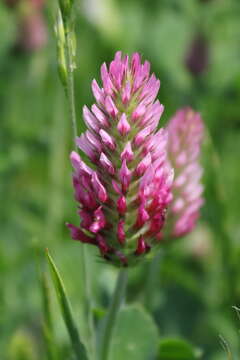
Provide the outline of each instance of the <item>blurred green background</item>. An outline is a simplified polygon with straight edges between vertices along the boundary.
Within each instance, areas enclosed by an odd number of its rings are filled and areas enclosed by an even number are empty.
[[[232,306],[240,306],[239,262],[240,248],[240,166],[240,1],[234,0],[76,0],[75,13],[77,40],[77,49],[75,78],[78,131],[83,131],[82,106],[93,102],[90,85],[93,78],[99,79],[99,70],[102,62],[111,60],[118,49],[128,53],[137,51],[152,63],[152,69],[162,82],[159,97],[165,108],[162,126],[179,107],[190,105],[201,113],[207,127],[202,160],[205,167],[205,204],[198,226],[192,234],[164,249],[155,262],[154,272],[147,263],[130,271],[130,282],[127,297],[129,303],[142,303],[154,317],[161,338],[168,337],[184,338],[203,351],[203,359],[218,360],[227,358],[220,341],[219,334],[226,340],[235,359],[240,358],[240,321]],[[66,100],[57,74],[56,41],[53,28],[57,4],[49,0],[36,11],[42,15],[35,30],[28,23],[23,32],[24,13],[27,6],[6,6],[7,1],[0,2],[0,75],[0,111],[1,117],[0,150],[1,197],[0,220],[1,235],[0,252],[0,360],[44,359],[46,353],[42,333],[42,304],[38,273],[44,257],[44,249],[48,247],[60,270],[72,302],[76,318],[83,330],[81,304],[83,293],[79,250],[80,244],[71,241],[64,222],[76,222],[76,205],[73,198],[69,153],[73,147],[71,127]],[[117,271],[101,262],[95,249],[88,249],[90,274],[96,320],[103,314],[111,296]],[[56,340],[59,351],[59,359],[70,359],[69,342],[53,293],[52,307]],[[36,39],[26,40],[34,30],[41,37]],[[122,354],[122,359],[136,359]]]

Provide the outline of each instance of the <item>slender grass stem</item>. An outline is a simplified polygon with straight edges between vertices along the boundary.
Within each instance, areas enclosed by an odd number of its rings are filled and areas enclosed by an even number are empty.
[[[108,360],[112,339],[112,337],[116,321],[117,316],[122,302],[124,298],[127,281],[127,269],[121,269],[118,275],[117,281],[113,296],[108,313],[106,317],[105,322],[102,333],[100,347],[100,353],[99,360]]]
[[[95,358],[95,335],[93,318],[92,311],[92,302],[90,280],[88,268],[88,257],[87,250],[83,244],[80,251],[80,262],[82,265],[82,274],[84,293],[84,308],[86,313],[87,321],[87,327],[88,349],[92,360],[96,359]],[[67,96],[69,104],[69,112],[72,125],[73,138],[75,150],[78,151],[75,141],[78,132],[77,129],[76,113],[75,102],[74,79],[73,70],[74,72],[74,64],[71,43],[71,34],[68,28],[65,28],[65,40],[66,38],[65,48],[67,68]]]
[[[65,47],[66,52],[67,72],[67,96],[69,104],[69,110],[71,122],[72,123],[73,139],[75,148],[77,149],[75,142],[75,140],[77,136],[78,131],[77,130],[76,111],[75,106],[75,98],[74,81],[73,70],[74,72],[73,65],[73,58],[71,48],[71,43],[70,32],[67,28],[65,31],[66,44]]]

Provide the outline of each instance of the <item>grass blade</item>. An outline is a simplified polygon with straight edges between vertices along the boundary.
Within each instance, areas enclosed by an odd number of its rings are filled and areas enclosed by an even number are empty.
[[[68,332],[77,360],[88,360],[87,353],[85,347],[81,341],[79,335],[78,330],[74,322],[70,305],[69,301],[67,297],[64,285],[57,268],[53,260],[48,251],[47,252],[47,258],[50,266],[52,278],[57,296],[61,310],[64,321],[67,328]]]
[[[54,338],[53,326],[51,313],[50,302],[50,291],[48,282],[45,273],[42,273],[40,278],[42,294],[43,319],[43,333],[46,350],[48,360],[56,360],[57,358],[57,350]]]

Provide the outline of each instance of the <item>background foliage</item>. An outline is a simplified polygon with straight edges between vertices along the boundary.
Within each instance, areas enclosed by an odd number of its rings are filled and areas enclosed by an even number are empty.
[[[152,62],[152,69],[161,80],[160,100],[165,106],[162,126],[180,106],[190,105],[201,112],[207,127],[203,158],[205,169],[205,204],[198,227],[190,236],[162,250],[151,269],[148,263],[131,270],[127,299],[129,306],[122,310],[112,350],[112,359],[135,359],[131,352],[132,347],[138,348],[137,359],[148,359],[152,350],[154,359],[177,359],[176,355],[163,355],[170,343],[172,349],[182,348],[183,360],[194,359],[202,353],[204,359],[219,360],[228,358],[221,345],[220,334],[227,342],[235,359],[240,357],[239,320],[232,306],[240,305],[240,274],[239,267],[240,241],[240,197],[239,193],[240,175],[239,165],[240,143],[240,41],[240,0],[151,0],[124,0],[76,1],[77,61],[76,82],[76,100],[79,132],[84,129],[81,113],[83,104],[91,105],[93,99],[89,85],[93,78],[99,79],[99,69],[102,62],[111,60],[116,50],[131,53],[137,51]],[[76,209],[71,188],[71,168],[68,155],[72,148],[71,131],[64,94],[57,75],[56,48],[53,26],[56,9],[50,0],[43,9],[48,33],[48,43],[39,51],[16,51],[15,43],[18,31],[17,13],[0,3],[0,72],[1,76],[0,95],[1,122],[0,145],[1,200],[0,217],[1,230],[0,257],[0,357],[4,360],[26,359],[32,360],[43,359],[46,354],[42,328],[43,311],[42,294],[38,273],[45,247],[49,248],[62,274],[73,308],[75,319],[86,337],[81,309],[82,296],[81,267],[79,260],[79,244],[72,242],[64,223],[74,221]],[[91,275],[96,323],[102,317],[109,302],[116,276],[116,270],[102,263],[94,249],[88,249],[90,257],[89,271]],[[55,298],[50,287],[54,340],[59,359],[70,359],[69,341]],[[200,62],[200,73],[190,64]],[[141,330],[145,325],[147,329],[145,334]]]

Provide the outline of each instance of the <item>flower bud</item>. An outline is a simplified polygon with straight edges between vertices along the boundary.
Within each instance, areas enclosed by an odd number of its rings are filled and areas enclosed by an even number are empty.
[[[65,89],[66,89],[67,85],[67,69],[65,53],[65,34],[64,27],[62,19],[62,16],[60,11],[58,11],[57,20],[56,18],[55,29],[54,27],[57,43],[57,51],[58,69],[59,77],[61,82]]]
[[[191,74],[196,77],[201,75],[207,70],[209,63],[209,45],[206,38],[200,33],[195,35],[186,56],[185,63],[186,67]]]
[[[161,83],[154,75],[149,76],[150,66],[148,62],[142,64],[139,54],[134,54],[130,60],[128,56],[122,57],[121,53],[117,52],[108,69],[105,63],[101,66],[102,88],[93,80],[92,87],[96,102],[90,110],[84,105],[83,116],[88,130],[76,140],[77,145],[86,154],[93,166],[87,166],[76,152],[72,152],[71,161],[74,169],[73,184],[75,191],[75,199],[79,202],[81,219],[79,227],[68,225],[71,231],[73,239],[98,246],[100,253],[105,259],[118,266],[129,266],[138,263],[153,248],[159,243],[160,235],[164,224],[166,208],[171,200],[171,188],[173,180],[173,171],[169,165],[166,152],[167,140],[167,133],[164,129],[156,130],[164,107],[155,99]]]

